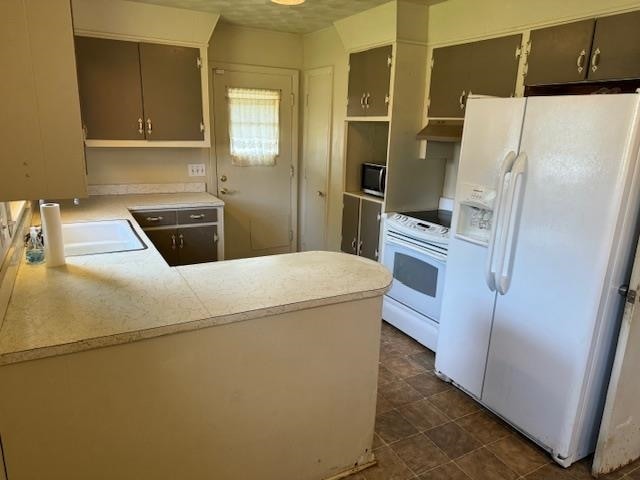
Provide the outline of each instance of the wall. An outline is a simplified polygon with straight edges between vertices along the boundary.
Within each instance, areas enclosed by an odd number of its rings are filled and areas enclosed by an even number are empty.
[[[329,173],[328,218],[327,229],[327,248],[331,250],[340,250],[342,207],[342,198],[344,171],[343,144],[344,130],[344,121],[346,117],[346,106],[348,79],[348,57],[337,30],[333,26],[304,36],[303,41],[303,70],[327,66],[333,66],[334,84],[332,143]],[[302,99],[306,92],[302,91]]]
[[[92,185],[113,184],[159,183],[184,183],[205,181],[205,177],[188,177],[187,167],[188,163],[202,163],[209,164],[209,149],[187,148],[88,148],[86,152],[88,176],[88,183]]]

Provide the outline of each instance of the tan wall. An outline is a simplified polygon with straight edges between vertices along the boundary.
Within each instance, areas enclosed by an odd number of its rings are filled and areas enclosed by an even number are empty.
[[[204,182],[207,177],[188,177],[187,167],[188,163],[204,163],[209,167],[209,149],[187,148],[88,148],[86,154],[89,185],[114,184],[145,183],[171,183]]]
[[[301,69],[303,56],[302,40],[300,35],[259,29],[235,26],[223,23],[219,23],[215,29],[210,41],[209,52],[209,62],[220,62],[297,69]]]
[[[304,36],[303,69],[307,70],[325,66],[334,66],[334,87],[332,140],[331,157],[329,172],[329,182],[327,240],[327,248],[333,250],[340,250],[342,207],[342,198],[344,171],[343,146],[344,128],[344,122],[346,115],[346,105],[348,78],[348,57],[337,31],[333,26]],[[302,91],[303,99],[306,92]]]

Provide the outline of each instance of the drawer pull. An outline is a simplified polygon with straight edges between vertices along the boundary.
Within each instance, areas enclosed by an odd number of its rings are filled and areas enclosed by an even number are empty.
[[[190,219],[194,220],[203,219],[205,218],[205,214],[191,214],[190,217]]]
[[[158,216],[154,217],[146,217],[146,221],[151,222],[157,222],[163,220],[163,217],[161,216]]]

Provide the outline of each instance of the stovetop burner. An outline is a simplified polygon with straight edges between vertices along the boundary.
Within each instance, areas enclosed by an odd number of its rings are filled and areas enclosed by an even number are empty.
[[[445,210],[429,210],[425,211],[400,212],[402,215],[435,224],[450,228],[451,224],[451,211]]]

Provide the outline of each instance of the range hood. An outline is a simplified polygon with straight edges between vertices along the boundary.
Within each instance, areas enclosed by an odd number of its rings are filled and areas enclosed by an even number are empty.
[[[430,119],[427,125],[415,136],[419,140],[428,140],[442,142],[458,142],[462,139],[463,123],[463,119],[454,119],[440,120]]]

